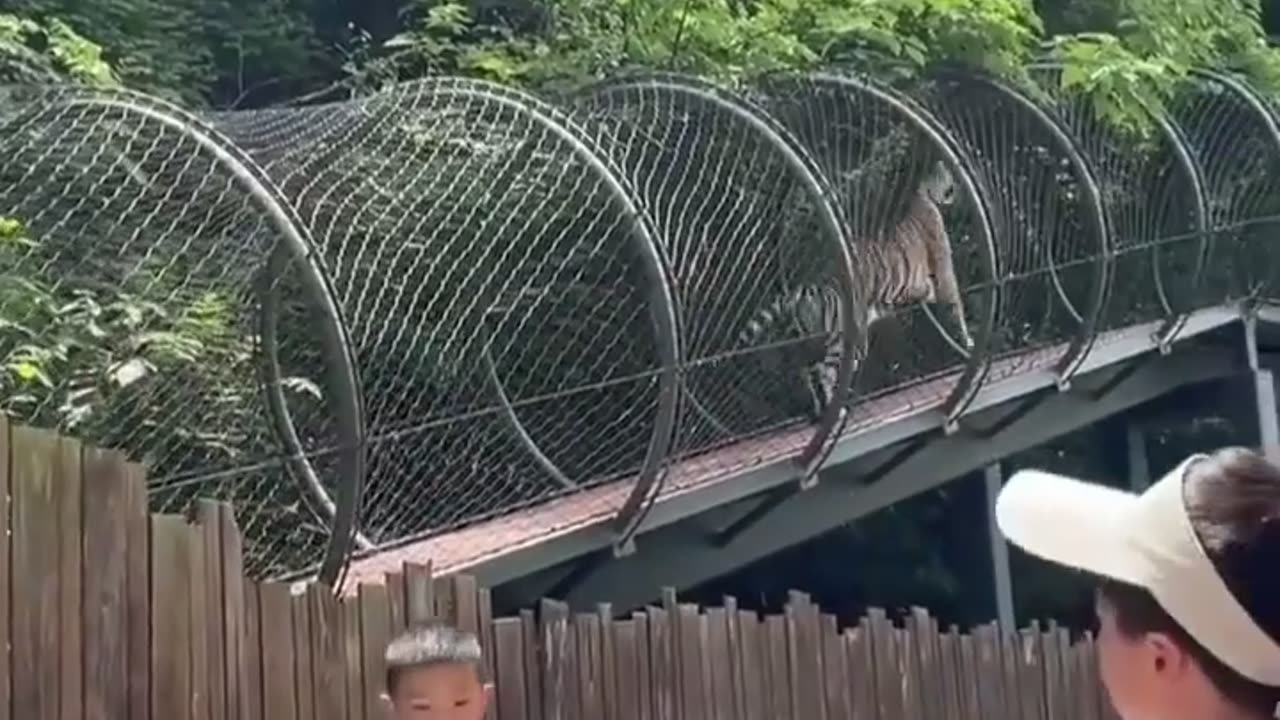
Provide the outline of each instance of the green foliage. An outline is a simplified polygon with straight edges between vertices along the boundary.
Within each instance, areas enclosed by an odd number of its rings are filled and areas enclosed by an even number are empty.
[[[202,24],[195,14],[195,0],[106,0],[102,2],[82,3],[59,0],[18,0],[13,9],[22,15],[33,18],[55,18],[80,32],[91,35],[104,49],[107,57],[126,84],[170,97],[193,98],[193,90],[208,80],[211,53],[208,44],[192,37]]]
[[[177,434],[200,439],[202,459],[234,450],[234,444],[214,436],[210,428],[185,428],[172,425],[164,391],[175,383],[185,384],[199,398],[214,399],[220,383],[225,391],[246,383],[226,374],[250,362],[252,341],[235,333],[234,314],[226,298],[208,291],[185,303],[161,304],[125,287],[94,287],[92,283],[59,282],[66,273],[50,263],[48,272],[21,272],[37,263],[23,263],[24,258],[39,255],[42,248],[19,221],[0,216],[0,352],[0,410],[32,422],[95,437],[114,431],[121,420],[144,427],[167,426]],[[226,398],[234,404],[246,401],[246,397]]]
[[[257,0],[248,3],[225,0],[11,0],[5,7],[25,22],[41,28],[63,49],[74,51],[76,33],[92,38],[102,49],[100,60],[110,64],[126,85],[191,104],[229,104],[254,91],[291,90],[312,77],[315,69],[329,69],[333,64],[322,58],[308,12],[310,3],[293,0]]]
[[[337,82],[359,93],[428,74],[461,73],[532,86],[575,84],[632,66],[679,69],[729,81],[771,70],[837,63],[878,71],[915,72],[936,61],[958,62],[1026,83],[1023,69],[1032,58],[1049,58],[1065,64],[1064,86],[1090,94],[1100,113],[1120,126],[1141,131],[1150,108],[1166,101],[1190,68],[1199,66],[1237,70],[1268,89],[1280,92],[1280,60],[1266,42],[1260,0],[1074,0],[1035,3],[1029,0],[398,0],[375,9],[344,2],[321,4],[311,0],[264,0],[247,4],[228,0],[14,0],[0,21],[0,59],[46,55],[42,69],[100,80],[110,77],[109,64],[128,85],[198,104],[258,104]],[[101,53],[75,33],[92,37]]]
[[[842,49],[848,47],[870,47],[911,62],[918,68],[936,62],[957,62],[1004,76],[1017,76],[1030,56],[1041,32],[1040,22],[1030,3],[1019,0],[910,0],[898,3],[881,3],[874,0],[861,0],[853,9],[845,3],[831,2],[815,25],[815,31],[828,35],[830,44],[824,50],[822,59],[837,62],[844,59]]]
[[[537,85],[591,79],[630,66],[677,69],[728,81],[777,69],[810,67],[821,63],[878,63],[884,58],[916,68],[937,60],[959,60],[1002,73],[1013,73],[1030,56],[1040,25],[1030,5],[1020,0],[905,0],[893,4],[877,0],[763,0],[748,4],[717,0],[683,0],[673,5],[669,0],[563,0],[548,5],[539,20],[519,27],[504,22],[504,15],[491,20],[462,2],[444,2],[425,8],[407,30],[386,43],[387,53],[369,68],[356,68],[396,79],[428,72],[479,74],[493,79]],[[384,72],[388,62],[398,67],[392,74]]]
[[[1031,0],[761,0],[747,3],[719,0],[561,0],[528,6],[514,1],[497,5],[522,8],[524,12],[495,12],[492,5],[448,1],[424,4],[408,14],[406,30],[346,68],[364,88],[431,73],[462,73],[534,86],[580,83],[631,66],[677,69],[730,81],[768,71],[829,63],[912,74],[936,62],[961,63],[1027,85],[1025,69],[1031,60],[1048,59],[1064,64],[1063,89],[1087,93],[1103,117],[1125,130],[1142,132],[1150,128],[1150,112],[1166,102],[1193,66],[1239,70],[1264,87],[1280,90],[1280,57],[1266,43],[1258,0],[1074,0],[1037,11]]]
[[[112,67],[104,60],[101,47],[78,34],[62,21],[55,18],[43,23],[9,14],[0,14],[0,79],[11,81],[48,80],[61,77],[88,84],[104,86],[116,85],[118,81]]]
[[[260,352],[245,285],[207,268],[214,251],[204,245],[230,236],[235,226],[222,225],[202,236],[200,227],[189,227],[183,243],[206,248],[189,254],[170,252],[153,229],[141,224],[129,242],[109,242],[130,236],[119,231],[119,215],[104,213],[89,217],[89,227],[67,228],[77,223],[23,222],[0,214],[0,412],[37,427],[55,428],[97,446],[117,449],[150,466],[158,484],[152,488],[152,508],[161,512],[181,512],[191,499],[212,497],[233,502],[254,542],[252,562],[257,569],[294,570],[311,562],[319,533],[300,510],[296,489],[270,461],[280,449],[263,407]],[[310,418],[325,401],[320,387],[305,376],[282,377],[286,400],[297,417]],[[288,316],[282,336],[305,324],[306,308]],[[288,370],[311,370],[294,362],[300,353],[281,352]],[[303,420],[302,441],[313,442],[309,425]],[[298,340],[287,348],[308,347]]]
[[[1280,92],[1280,54],[1268,45],[1262,22],[1262,9],[1259,0],[1195,0],[1172,3],[1161,0],[1077,0],[1056,8],[1047,26],[1054,34],[1047,43],[1050,57],[1066,65],[1062,80],[1066,88],[1086,92],[1096,103],[1100,113],[1119,126],[1141,131],[1147,128],[1148,109],[1159,109],[1172,95],[1191,69],[1199,67],[1240,72],[1268,93]]]

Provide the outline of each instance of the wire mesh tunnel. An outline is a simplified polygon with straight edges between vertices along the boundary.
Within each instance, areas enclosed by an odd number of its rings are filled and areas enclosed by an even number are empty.
[[[1081,93],[1062,90],[1062,68],[1049,64],[1032,67],[1032,75],[1054,109],[1056,118],[1068,129],[1086,157],[1098,183],[1113,244],[1113,268],[1108,274],[1114,286],[1098,319],[1098,330],[1106,330],[1163,318],[1166,323],[1160,334],[1166,344],[1174,339],[1184,313],[1196,308],[1205,278],[1210,243],[1209,218],[1201,169],[1179,129],[1162,113],[1149,113],[1146,126],[1125,128],[1099,113],[1097,104]]]
[[[1097,180],[1076,142],[1045,108],[1023,93],[998,80],[964,70],[943,67],[920,81],[913,93],[959,137],[980,173],[997,212],[994,217],[997,233],[1001,306],[992,349],[999,354],[1040,347],[1055,355],[1053,363],[1061,381],[1068,381],[1084,358],[1094,338],[1110,287],[1111,256],[1114,249]],[[1046,359],[1032,352],[992,370],[993,380]],[[1048,350],[1065,342],[1065,350]]]
[[[1204,250],[1206,274],[1187,304],[1201,306],[1207,303],[1250,297],[1274,291],[1278,279],[1272,252],[1280,213],[1280,130],[1273,109],[1239,79],[1204,71],[1195,73],[1170,103],[1171,117],[1202,170],[1210,230]],[[1179,258],[1184,251],[1175,247],[1168,262],[1174,273],[1194,260]]]
[[[350,504],[357,487],[337,487],[337,478],[360,476],[360,424],[353,368],[344,352],[343,332],[321,270],[310,261],[306,231],[255,168],[214,132],[176,108],[134,93],[42,88],[8,88],[0,130],[0,342],[2,411],[28,424],[57,429],[98,446],[119,449],[150,467],[150,507],[159,512],[184,512],[195,498],[232,501],[247,542],[247,564],[262,575],[324,563],[332,571],[345,561],[348,534],[331,530],[341,516],[318,517],[313,490],[291,479],[292,453],[270,408],[276,399],[292,403],[305,431],[294,439],[327,448],[322,471],[309,479],[330,482],[328,495]],[[299,330],[277,345],[275,367],[265,367],[260,352],[261,295],[269,291],[290,304],[280,321]],[[268,286],[263,270],[274,257],[277,284]]]
[[[302,108],[212,114],[204,120],[135,93],[25,87],[0,89],[0,412],[122,451],[150,466],[152,509],[180,513],[197,497],[234,502],[255,576],[336,578],[352,546],[370,552],[483,524],[537,504],[552,524],[613,519],[621,541],[635,531],[660,489],[729,477],[768,458],[793,457],[808,478],[852,417],[859,424],[929,404],[955,421],[984,384],[1028,370],[1054,371],[1064,384],[1079,370],[1099,331],[1159,320],[1167,343],[1192,309],[1276,292],[1271,236],[1280,210],[1280,114],[1253,89],[1227,76],[1197,72],[1145,136],[1126,135],[1061,85],[1055,66],[1034,66],[1032,89],[949,68],[899,85],[836,72],[764,77],[742,96],[684,75],[636,74],[589,86],[556,108],[520,92],[474,80],[444,79],[408,84],[362,100]]]
[[[677,453],[687,456],[805,420],[817,423],[798,462],[807,467],[820,458],[826,441],[836,432],[841,407],[865,344],[860,295],[855,295],[845,222],[829,185],[796,140],[761,108],[742,98],[693,78],[667,74],[639,74],[587,87],[569,100],[580,123],[596,137],[622,171],[654,220],[677,295],[685,359]]]
[[[945,382],[923,384],[917,392],[894,392],[894,403],[939,402],[950,418],[962,412],[978,387],[987,359],[996,303],[994,229],[989,221],[993,211],[979,190],[979,180],[958,141],[929,112],[889,85],[851,74],[817,73],[805,76],[775,74],[757,83],[761,103],[802,141],[834,187],[852,231],[852,248],[859,287],[871,312],[871,349],[852,400],[877,413],[889,411],[873,397],[945,375]]]
[[[560,112],[522,93],[478,81],[443,79],[405,85],[360,101],[306,108],[220,116],[219,124],[260,162],[307,219],[330,272],[351,333],[368,419],[369,472],[359,517],[366,544],[381,547],[441,532],[621,477],[639,476],[638,485],[655,482],[675,425],[678,354],[674,304],[652,229],[605,160]]]

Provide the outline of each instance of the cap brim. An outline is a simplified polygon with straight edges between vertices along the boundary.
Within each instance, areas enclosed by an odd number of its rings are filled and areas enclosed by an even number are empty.
[[[1129,539],[1133,512],[1139,496],[1124,491],[1037,470],[1024,470],[1015,473],[1001,491],[996,502],[995,514],[998,527],[1008,540],[1030,554],[1051,562],[1130,584],[1143,584],[1145,562]]]

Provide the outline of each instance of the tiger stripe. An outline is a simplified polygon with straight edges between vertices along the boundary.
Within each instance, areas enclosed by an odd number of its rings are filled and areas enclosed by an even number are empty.
[[[905,216],[885,237],[855,243],[855,278],[860,288],[866,288],[867,329],[899,308],[922,303],[936,303],[949,307],[964,345],[972,347],[952,257],[950,240],[938,202],[951,190],[952,180],[945,166],[940,162],[912,196]],[[753,347],[776,337],[823,338],[823,358],[806,363],[801,370],[802,380],[810,396],[813,418],[820,417],[825,407],[835,398],[841,350],[841,299],[838,287],[809,284],[789,288],[749,318],[738,338],[739,347]]]

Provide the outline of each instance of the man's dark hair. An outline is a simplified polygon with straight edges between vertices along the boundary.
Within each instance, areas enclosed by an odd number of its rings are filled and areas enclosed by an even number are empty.
[[[1182,492],[1190,520],[1200,542],[1227,588],[1259,627],[1280,644],[1280,470],[1252,450],[1228,447],[1188,466]],[[1131,638],[1151,631],[1169,635],[1190,653],[1219,692],[1246,710],[1270,718],[1280,701],[1280,688],[1264,686],[1245,678],[1221,662],[1177,624],[1147,590],[1114,581],[1102,581],[1098,594],[1114,611],[1118,630]]]

